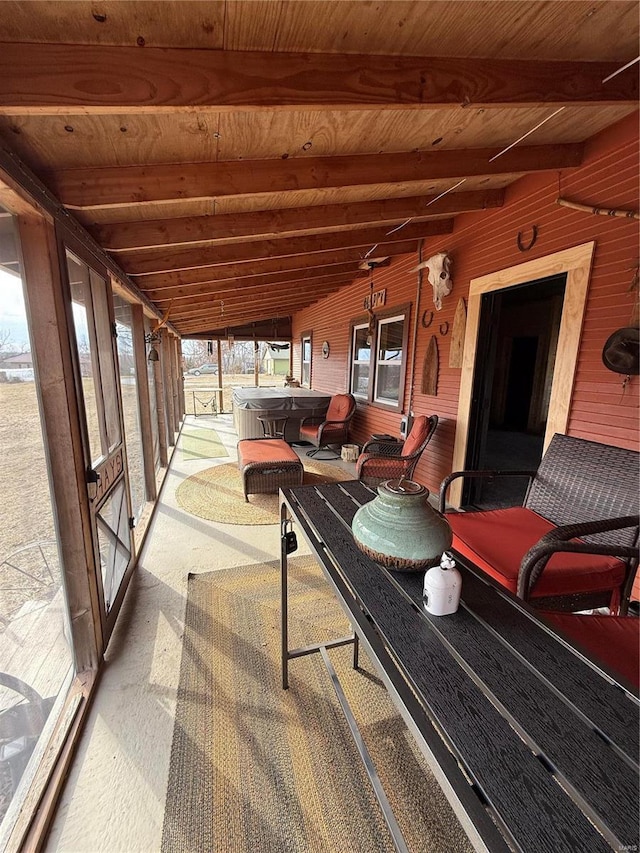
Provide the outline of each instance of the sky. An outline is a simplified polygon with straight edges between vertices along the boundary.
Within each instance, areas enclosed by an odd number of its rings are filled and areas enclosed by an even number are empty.
[[[0,344],[1,346],[6,334],[10,335],[3,347],[4,352],[30,352],[30,340],[26,316],[26,309],[21,278],[15,275],[9,274],[0,268]],[[88,337],[85,312],[83,306],[77,306],[74,302],[73,307],[74,321],[79,338],[86,341]]]
[[[4,350],[21,351],[30,351],[28,330],[26,320],[26,313],[21,278],[6,272],[0,269],[0,343],[4,338],[6,333],[10,334],[10,338],[4,345]]]

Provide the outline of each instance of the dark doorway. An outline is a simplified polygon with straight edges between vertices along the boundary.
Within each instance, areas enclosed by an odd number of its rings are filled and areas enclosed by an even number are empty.
[[[566,280],[566,273],[485,294],[482,298],[476,364],[474,375],[466,468],[476,470],[536,469],[542,454]],[[524,477],[488,481],[468,480],[463,493],[463,505],[485,509],[516,505],[523,500],[527,483]]]
[[[536,366],[536,357],[538,346],[538,338],[530,336],[513,337],[506,392],[504,427],[508,429],[523,431],[527,430]]]

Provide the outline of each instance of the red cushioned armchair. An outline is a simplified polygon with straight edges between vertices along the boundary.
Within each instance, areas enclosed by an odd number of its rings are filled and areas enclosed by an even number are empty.
[[[434,415],[429,417],[421,416],[417,417],[405,442],[391,442],[372,438],[365,444],[356,464],[356,477],[371,487],[387,480],[401,478],[410,479],[419,459],[433,435],[438,423],[438,417]]]
[[[637,452],[564,435],[555,434],[536,472],[465,471],[453,473],[442,482],[440,493],[440,511],[444,513],[448,486],[458,477],[494,477],[528,474],[531,478],[523,506],[476,512],[446,512],[453,531],[452,548],[499,583],[534,606],[554,610],[576,611],[608,606],[612,613],[625,612],[638,561],[639,505]]]
[[[310,442],[316,446],[307,452],[307,456],[315,456],[320,450],[332,452],[331,456],[322,458],[329,459],[340,457],[331,450],[330,445],[341,445],[349,441],[349,426],[356,410],[356,399],[350,394],[337,394],[331,398],[326,414],[321,417],[308,417],[301,420],[299,433],[300,439]]]

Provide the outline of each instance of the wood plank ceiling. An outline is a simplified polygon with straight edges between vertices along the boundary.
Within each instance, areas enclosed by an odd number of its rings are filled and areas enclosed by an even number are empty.
[[[457,2],[230,0],[215,2],[8,2],[0,3],[0,142],[29,166],[156,306],[182,336],[210,338],[228,335],[274,337],[288,330],[290,314],[367,273],[366,261],[415,251],[422,237],[441,234],[443,249],[457,213],[501,205],[505,187],[528,172],[569,170],[581,164],[584,141],[638,107],[638,65],[605,80],[636,57],[638,40],[637,2],[526,2]]]

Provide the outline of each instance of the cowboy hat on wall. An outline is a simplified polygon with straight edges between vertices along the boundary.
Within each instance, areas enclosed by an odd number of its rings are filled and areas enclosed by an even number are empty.
[[[602,352],[602,359],[605,366],[610,370],[620,374],[629,375],[638,375],[640,371],[640,331],[638,327],[631,326],[618,329],[607,339]]]

